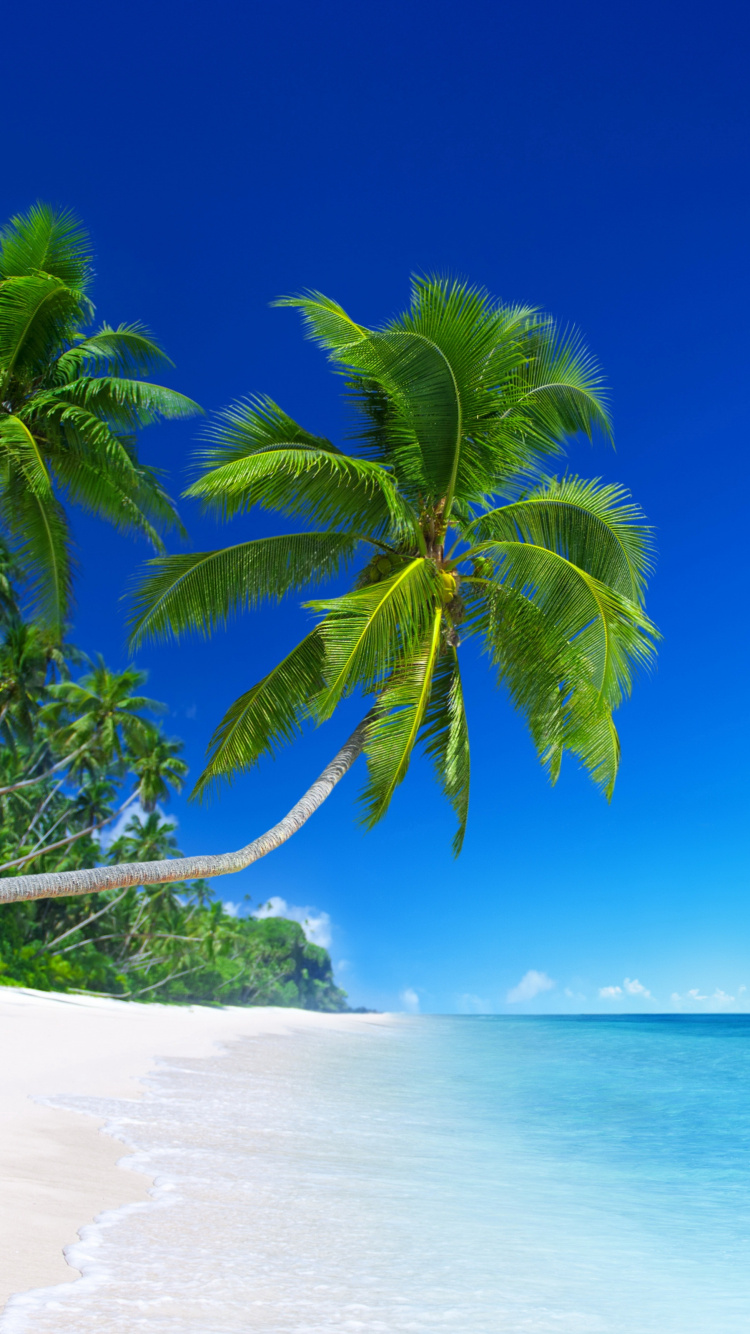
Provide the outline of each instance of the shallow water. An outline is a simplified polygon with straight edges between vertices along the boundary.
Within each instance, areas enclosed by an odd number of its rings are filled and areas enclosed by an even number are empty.
[[[617,1019],[459,1017],[406,1019],[357,1031],[321,1031],[243,1041],[209,1061],[165,1063],[150,1080],[142,1102],[65,1101],[104,1116],[133,1149],[129,1160],[158,1178],[154,1201],[118,1211],[87,1230],[69,1257],[86,1275],[78,1282],[14,1299],[0,1326],[5,1334],[327,1334],[336,1331],[424,1334],[746,1334],[750,1327],[750,1017]]]

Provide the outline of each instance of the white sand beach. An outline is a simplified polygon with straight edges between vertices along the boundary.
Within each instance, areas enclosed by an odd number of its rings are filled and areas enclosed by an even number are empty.
[[[122,1002],[114,999],[48,993],[5,987],[0,994],[0,1309],[12,1294],[76,1279],[79,1272],[67,1265],[62,1249],[75,1240],[78,1230],[104,1210],[147,1197],[148,1177],[115,1166],[126,1151],[121,1143],[100,1132],[101,1123],[89,1115],[47,1107],[33,1099],[68,1094],[124,1098],[140,1097],[139,1081],[159,1058],[204,1058],[216,1053],[217,1045],[248,1036],[288,1033],[318,1027],[354,1026],[383,1021],[381,1016],[320,1014],[302,1010],[187,1007]]]

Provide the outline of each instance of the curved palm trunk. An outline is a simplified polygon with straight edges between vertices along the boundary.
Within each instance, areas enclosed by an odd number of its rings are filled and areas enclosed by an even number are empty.
[[[370,715],[368,714],[313,784],[280,822],[258,838],[236,852],[189,857],[15,877],[0,878],[0,902],[75,895],[150,883],[165,883],[196,878],[209,878],[242,870],[286,842],[323,803],[335,786],[351,767],[362,751]]]

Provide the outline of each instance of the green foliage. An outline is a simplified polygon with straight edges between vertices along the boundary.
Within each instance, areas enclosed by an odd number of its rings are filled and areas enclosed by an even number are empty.
[[[163,418],[188,418],[201,410],[192,401],[171,390],[141,379],[169,362],[164,353],[144,329],[137,325],[107,326],[88,336],[84,331],[94,314],[89,294],[92,274],[89,238],[71,214],[38,205],[9,222],[0,234],[0,522],[30,579],[37,609],[45,624],[59,635],[71,600],[70,540],[63,499],[69,500],[111,522],[118,530],[142,535],[157,549],[163,549],[159,531],[177,525],[177,516],[157,474],[138,461],[135,436],[142,427]]]
[[[325,1011],[347,1010],[346,995],[335,984],[328,951],[307,941],[299,923],[277,918],[230,917],[216,901],[199,904],[179,886],[160,886],[156,892],[131,890],[124,897],[116,891],[76,899],[73,909],[62,900],[45,900],[0,906],[0,985],[21,986],[42,990],[104,993],[144,1001],[286,1006]]]
[[[138,594],[133,638],[210,634],[234,613],[353,571],[352,589],[306,603],[320,618],[316,628],[272,671],[232,705],[215,732],[196,794],[244,772],[296,736],[305,722],[327,720],[343,698],[359,691],[370,698],[366,743],[369,777],[363,796],[363,820],[370,826],[384,815],[417,745],[422,744],[458,820],[454,849],[461,848],[468,814],[470,768],[468,726],[458,661],[461,638],[478,637],[514,706],[523,714],[539,757],[554,783],[565,751],[576,757],[607,796],[611,796],[621,755],[612,713],[630,692],[636,673],[651,664],[658,635],[643,608],[645,582],[652,563],[652,538],[643,516],[621,488],[571,476],[549,477],[545,471],[575,435],[612,437],[601,372],[577,332],[562,329],[542,311],[494,302],[486,292],[444,279],[418,278],[408,311],[374,330],[358,324],[334,301],[313,291],[275,303],[300,309],[307,335],[328,353],[354,413],[354,446],[350,453],[303,429],[268,398],[239,401],[215,418],[199,461],[202,471],[188,492],[224,518],[258,506],[300,519],[309,530],[185,557],[156,558]]]
[[[17,570],[9,559],[0,566],[5,579],[0,641],[0,864],[0,875],[15,875],[22,865],[30,870],[73,869],[120,861],[141,862],[180,856],[173,825],[157,809],[182,783],[188,767],[180,757],[181,742],[165,737],[154,720],[164,707],[144,694],[145,675],[133,667],[115,674],[100,659],[74,680],[69,669],[82,656],[53,642],[44,626],[22,622],[18,611]],[[40,989],[102,992],[136,999],[286,1005],[332,1010],[346,1008],[346,997],[334,984],[328,953],[307,941],[300,925],[289,921],[230,916],[203,881],[108,891],[98,895],[17,902],[0,906],[0,985],[20,985]],[[140,808],[105,851],[98,835],[138,799]]]

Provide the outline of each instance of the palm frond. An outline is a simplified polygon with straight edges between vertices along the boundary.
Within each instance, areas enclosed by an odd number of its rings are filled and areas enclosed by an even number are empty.
[[[325,450],[317,451],[306,447],[278,445],[266,452],[257,452],[212,470],[183,493],[188,497],[201,499],[206,507],[228,517],[256,506],[321,525],[345,524],[349,528],[356,527],[372,535],[383,533],[393,528],[404,533],[411,525],[411,514],[400,496],[391,476],[378,464]]]
[[[38,202],[24,214],[13,217],[0,233],[0,279],[34,276],[41,271],[58,279],[68,287],[81,293],[85,290],[91,276],[91,248],[88,234],[72,213],[65,210],[57,210]]]
[[[275,448],[308,448],[317,452],[342,453],[327,438],[308,432],[287,414],[269,396],[259,395],[237,400],[216,414],[203,430],[202,437],[206,443],[196,455],[196,463],[204,469],[217,468],[256,453],[265,453]]]
[[[513,378],[511,402],[506,414],[516,420],[538,449],[555,452],[562,439],[581,432],[589,438],[598,430],[607,440],[612,438],[612,427],[602,373],[594,356],[589,352],[577,330],[560,328],[554,320],[548,318],[531,330],[527,339],[527,358]]]
[[[435,667],[440,651],[442,609],[439,605],[432,613],[432,624],[418,654],[397,670],[380,695],[375,716],[368,727],[365,748],[367,757],[369,780],[362,794],[364,810],[363,823],[370,829],[386,814],[396,788],[405,777],[413,749],[423,722],[430,697]]]
[[[494,558],[496,583],[519,591],[540,608],[567,641],[576,641],[578,651],[585,655],[589,663],[592,683],[614,708],[629,693],[635,671],[650,664],[654,655],[657,632],[638,604],[612,589],[563,556],[539,545],[513,540],[498,540],[484,543],[477,549]]]
[[[612,703],[593,681],[590,659],[576,640],[570,641],[543,609],[515,588],[472,577],[464,581],[480,600],[486,648],[502,682],[508,690],[513,704],[525,719],[538,756],[555,783],[565,749],[578,757],[596,783],[610,799],[619,766],[619,743],[612,719]]]
[[[80,306],[76,297],[63,282],[45,273],[33,276],[7,278],[0,286],[0,374],[5,398],[13,376],[20,376],[28,379],[43,373],[50,359],[71,331],[72,323],[80,314]]]
[[[312,702],[324,686],[323,670],[325,651],[320,631],[316,626],[277,666],[230,707],[210,741],[208,763],[196,782],[192,797],[202,796],[223,779],[231,782],[236,775],[246,772],[264,755],[273,755],[279,747],[294,740],[300,733],[304,721],[310,717]]]
[[[15,554],[29,581],[32,598],[41,621],[60,635],[71,602],[71,564],[69,552],[69,533],[63,509],[51,489],[45,489],[36,480],[32,485],[19,469],[10,469],[0,490],[0,522],[12,539]]]
[[[200,406],[186,396],[163,386],[144,381],[109,375],[94,377],[84,375],[56,387],[41,392],[34,397],[33,410],[38,417],[54,413],[64,422],[66,409],[82,408],[120,431],[133,432],[160,419],[171,420],[184,420],[202,414]]]
[[[430,699],[421,735],[426,753],[433,761],[436,779],[456,814],[458,826],[453,842],[453,855],[458,856],[463,845],[468,817],[470,782],[470,755],[468,730],[458,656],[455,648],[446,645],[436,666]]]
[[[113,374],[126,377],[137,377],[150,374],[161,366],[174,364],[142,324],[121,324],[115,328],[105,323],[92,335],[79,337],[56,359],[49,377],[56,383],[65,383],[80,377],[83,372],[92,375]]]
[[[642,510],[631,502],[626,491],[619,487],[568,476],[558,480],[551,480],[522,499],[481,515],[464,529],[464,538],[521,539],[556,552],[626,597],[641,603],[646,579],[653,566],[653,530],[645,524]]]
[[[334,599],[318,599],[306,605],[326,615],[319,629],[326,651],[326,687],[317,705],[319,718],[329,717],[345,693],[357,687],[367,690],[377,687],[414,656],[432,624],[436,606],[442,602],[440,578],[432,562],[421,558],[406,560],[392,576],[374,585]]]
[[[276,307],[291,307],[301,310],[307,336],[332,354],[333,359],[340,360],[347,350],[369,334],[368,330],[354,322],[339,304],[318,291],[310,290],[302,293],[278,298],[270,304]]]
[[[58,451],[51,455],[50,462],[58,482],[70,498],[87,511],[107,520],[118,532],[141,535],[158,552],[164,551],[164,544],[157,525],[184,531],[172,504],[158,480],[144,468],[133,468],[130,474],[119,475],[106,458],[87,457],[64,451]]]
[[[240,610],[256,608],[264,600],[280,600],[285,594],[333,576],[350,562],[358,544],[357,536],[335,533],[306,533],[253,540],[220,550],[169,556],[149,561],[147,567],[152,572],[140,585],[136,595],[130,642],[134,648],[149,639],[179,638],[191,630],[208,637]]]

